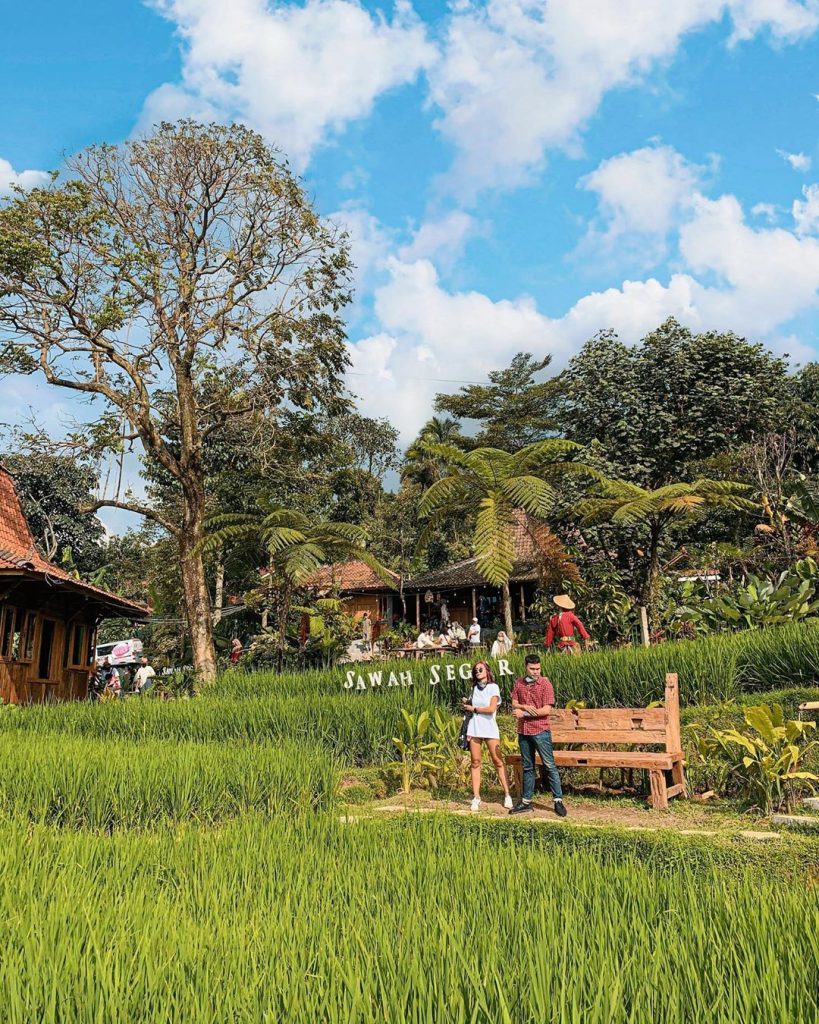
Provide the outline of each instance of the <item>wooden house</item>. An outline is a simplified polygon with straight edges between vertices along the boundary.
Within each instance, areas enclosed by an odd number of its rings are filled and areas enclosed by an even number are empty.
[[[503,618],[501,589],[489,583],[481,574],[474,557],[415,575],[407,580],[404,587],[409,614],[413,616],[417,627],[432,621],[440,623],[445,617],[466,627],[475,616],[484,627],[494,620]],[[514,618],[525,622],[528,609],[540,588],[547,587],[562,588],[562,581],[576,579],[579,571],[547,525],[517,509],[514,517],[513,534],[514,562],[509,581]]]
[[[359,560],[350,560],[322,567],[309,581],[319,594],[337,593],[343,604],[345,612],[359,621],[368,610],[375,628],[373,638],[377,639],[379,629],[377,623],[383,623],[380,629],[390,629],[394,613],[399,610],[399,591],[400,579],[397,574],[389,573],[394,580],[394,586],[390,586],[364,562]]]
[[[94,660],[97,627],[102,618],[113,617],[134,620],[148,618],[149,608],[81,581],[62,568],[47,561],[38,551],[25,518],[10,475],[0,466],[0,698],[7,703],[23,703],[78,699],[87,697],[89,671]]]

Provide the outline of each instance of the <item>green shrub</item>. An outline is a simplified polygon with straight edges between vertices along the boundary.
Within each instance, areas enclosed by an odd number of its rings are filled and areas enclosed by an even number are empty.
[[[766,813],[782,808],[788,809],[801,792],[812,789],[812,783],[819,782],[819,776],[803,769],[804,760],[818,744],[808,738],[816,727],[813,721],[785,720],[781,705],[745,707],[743,715],[746,729],[708,729],[695,732],[697,753],[707,767],[713,762],[715,767],[714,786],[719,789],[730,788],[732,792]]]

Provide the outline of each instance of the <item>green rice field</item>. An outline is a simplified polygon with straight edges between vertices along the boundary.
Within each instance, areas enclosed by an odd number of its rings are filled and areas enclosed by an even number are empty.
[[[230,673],[194,700],[148,700],[0,709],[0,840],[5,857],[0,882],[0,1020],[11,1024],[85,1022],[302,1022],[416,1024],[656,1022],[817,1021],[819,1017],[819,841],[800,835],[766,843],[740,842],[736,835],[678,836],[671,828],[643,831],[467,816],[444,813],[386,815],[345,805],[342,779],[356,765],[370,771],[394,758],[391,741],[402,706],[417,709],[455,701],[459,684],[429,686],[428,665],[412,666],[414,685],[344,689],[347,668],[300,675]],[[817,698],[817,630],[805,627],[743,637],[546,661],[561,703],[572,697],[599,705],[657,700],[666,670],[679,671],[687,715],[728,707],[773,690]]]

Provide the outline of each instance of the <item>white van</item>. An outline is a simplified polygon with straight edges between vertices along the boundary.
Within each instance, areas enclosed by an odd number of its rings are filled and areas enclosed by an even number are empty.
[[[111,666],[124,666],[137,663],[141,659],[143,652],[143,642],[135,638],[112,643],[108,643],[97,645],[95,650],[96,662],[99,667],[105,658],[109,658]]]

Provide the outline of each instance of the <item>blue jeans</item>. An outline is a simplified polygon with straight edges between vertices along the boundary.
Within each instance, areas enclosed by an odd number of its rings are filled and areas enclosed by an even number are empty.
[[[547,730],[533,736],[518,735],[519,748],[521,753],[523,770],[523,790],[522,797],[525,802],[529,802],[533,799],[535,784],[535,754],[538,753],[546,770],[552,795],[555,800],[562,799],[562,790],[559,776],[554,759],[551,732]]]

